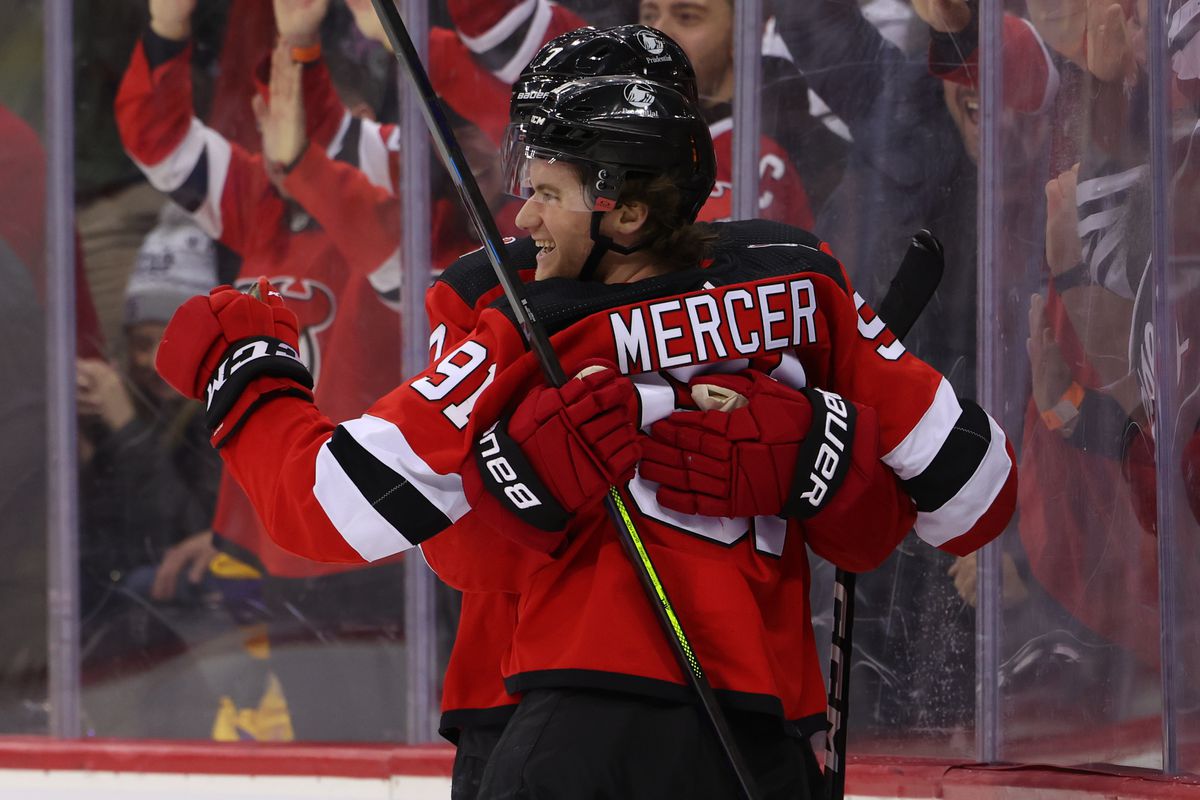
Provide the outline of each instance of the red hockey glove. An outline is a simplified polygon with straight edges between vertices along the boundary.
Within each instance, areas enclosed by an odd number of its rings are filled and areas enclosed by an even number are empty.
[[[465,489],[477,512],[497,504],[506,512],[496,527],[526,545],[549,552],[557,547],[561,538],[544,534],[564,531],[571,515],[602,498],[609,486],[630,480],[642,451],[638,433],[636,392],[631,381],[607,363],[599,371],[586,371],[560,388],[541,387],[532,391],[520,402],[509,419],[497,423],[482,436],[474,452],[474,469],[464,470]]]
[[[724,517],[738,517],[781,514],[803,520],[813,516],[829,503],[848,472],[856,418],[855,407],[837,395],[817,390],[796,391],[758,372],[749,372],[732,375],[703,375],[692,380],[692,387],[712,384],[745,396],[746,404],[731,411],[679,411],[653,425],[639,469],[642,477],[660,484],[656,497],[663,506],[685,513]]]
[[[185,396],[206,402],[206,424],[213,433],[212,444],[219,448],[236,431],[252,411],[277,396],[300,396],[312,400],[312,376],[298,357],[298,320],[265,278],[260,278],[257,288],[262,300],[228,286],[215,287],[208,296],[192,297],[175,312],[166,329],[156,356],[156,369],[168,384]]]

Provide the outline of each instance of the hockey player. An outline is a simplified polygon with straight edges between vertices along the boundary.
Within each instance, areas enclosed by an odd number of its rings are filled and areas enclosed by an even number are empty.
[[[602,356],[618,365],[548,390],[502,302],[481,312],[473,332],[420,376],[383,398],[367,415],[336,426],[313,407],[292,344],[295,325],[276,294],[262,302],[227,289],[190,301],[173,322],[158,357],[162,374],[185,395],[208,396],[210,420],[225,459],[282,545],[308,557],[353,562],[384,557],[440,534],[457,538],[458,556],[433,565],[452,583],[519,594],[518,616],[505,669],[510,690],[526,691],[485,776],[481,797],[497,796],[522,784],[550,795],[731,797],[735,786],[684,687],[659,629],[598,503],[607,485],[632,477],[640,443],[634,431],[670,414],[698,374],[756,367],[779,381],[744,378],[753,411],[727,414],[737,440],[757,443],[765,470],[754,477],[792,518],[720,519],[676,513],[657,502],[653,485],[638,476],[630,486],[637,523],[718,694],[734,715],[735,732],[767,796],[805,796],[813,756],[797,733],[819,720],[825,701],[808,622],[805,552],[789,529],[836,563],[860,570],[881,560],[909,527],[915,509],[879,456],[921,496],[951,498],[921,515],[917,528],[950,550],[974,547],[997,534],[1012,511],[1013,467],[1005,437],[980,409],[961,406],[941,377],[903,350],[852,293],[841,267],[817,238],[766,222],[702,228],[689,225],[712,184],[711,143],[692,105],[671,88],[629,79],[595,78],[560,86],[531,117],[517,173],[534,193],[519,218],[539,250],[530,294],[568,368]],[[827,523],[865,494],[863,525],[849,533]],[[837,467],[822,482],[812,454],[821,445]],[[786,389],[788,385],[839,391],[855,401]],[[519,257],[532,243],[512,244]],[[514,557],[512,540],[528,546]]]
[[[474,798],[487,761],[520,697],[504,687],[502,667],[516,622],[517,595],[509,592],[465,591],[463,595],[457,634],[443,680],[439,731],[457,745],[453,779],[455,798]],[[691,64],[674,41],[643,25],[625,25],[602,29],[582,28],[550,39],[523,70],[511,90],[510,125],[523,125],[552,89],[572,79],[585,76],[634,75],[671,86],[694,101],[697,95]],[[482,311],[501,295],[500,286],[489,263],[479,256],[463,258],[438,278],[426,296],[426,309],[432,333],[430,361],[436,361],[472,332]],[[454,561],[454,537],[438,536],[422,544],[427,560],[437,563]],[[525,260],[515,264],[524,280],[533,280],[535,247],[525,247]],[[507,140],[517,142],[520,132],[510,131]]]

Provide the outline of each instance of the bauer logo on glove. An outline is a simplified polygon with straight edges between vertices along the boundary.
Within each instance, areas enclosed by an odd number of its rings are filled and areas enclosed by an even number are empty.
[[[809,466],[808,477],[804,477],[803,470],[798,470],[792,492],[793,497],[799,497],[790,503],[793,516],[803,518],[816,513],[822,508],[831,487],[835,488],[841,484],[849,467],[849,459],[844,457],[847,453],[847,444],[853,433],[852,407],[839,395],[819,389],[805,391],[811,402],[818,396],[823,400],[826,413],[821,415],[819,406],[814,402],[814,424],[824,417],[821,436],[810,435],[817,426],[813,424],[800,449],[797,464]],[[811,508],[805,509],[799,502],[806,501]]]

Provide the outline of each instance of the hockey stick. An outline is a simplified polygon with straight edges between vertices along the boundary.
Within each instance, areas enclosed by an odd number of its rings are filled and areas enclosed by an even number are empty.
[[[483,242],[483,247],[517,319],[527,345],[535,354],[550,386],[562,386],[566,381],[566,376],[544,329],[530,306],[516,271],[506,260],[501,237],[467,162],[456,140],[398,10],[392,0],[371,0],[397,58],[421,96],[423,115],[435,145]],[[605,501],[606,508],[680,666],[699,698],[744,793],[749,800],[756,800],[760,795],[734,740],[727,721],[653,565],[618,487],[610,486]]]
[[[856,581],[855,573],[838,568],[835,575],[834,596],[834,613],[827,713],[828,731],[826,743],[825,774],[829,800],[843,800],[845,792],[846,761],[846,739],[849,708],[850,673]],[[937,288],[944,270],[944,256],[942,244],[927,230],[921,230],[914,235],[902,262],[891,282],[888,292],[876,312],[897,338],[902,339],[909,331]]]

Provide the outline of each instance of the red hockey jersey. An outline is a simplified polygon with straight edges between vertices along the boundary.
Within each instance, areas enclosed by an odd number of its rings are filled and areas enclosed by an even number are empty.
[[[399,318],[395,310],[399,283],[399,210],[386,178],[387,170],[359,171],[358,164],[376,154],[359,139],[349,119],[320,131],[328,147],[311,146],[283,183],[295,203],[288,203],[269,182],[260,159],[225,140],[193,117],[188,47],[147,34],[135,50],[116,97],[116,117],[124,146],[152,183],[193,215],[204,230],[244,258],[239,281],[248,284],[265,274],[301,318],[301,354],[315,376],[318,402],[337,418],[356,416],[399,380]],[[215,529],[240,549],[256,556],[273,575],[302,576],[345,569],[309,562],[272,544],[233,479],[225,476]],[[338,103],[334,97],[310,96],[313,104]]]
[[[565,552],[556,558],[515,549],[470,510],[460,471],[480,434],[542,377],[502,302],[481,312],[475,329],[425,372],[383,398],[367,414],[336,426],[310,403],[293,399],[273,401],[270,414],[254,415],[222,453],[279,543],[307,557],[354,563],[385,557],[440,535],[447,538],[425,552],[443,579],[465,590],[519,594],[516,623],[504,668],[509,690],[568,685],[606,687],[686,700],[690,696],[602,509],[576,515]],[[954,553],[967,553],[997,535],[1012,513],[1016,472],[1005,435],[977,405],[958,401],[944,379],[905,350],[851,290],[840,264],[809,234],[768,222],[723,224],[715,259],[706,267],[612,287],[552,279],[527,286],[567,370],[588,358],[607,357],[637,379],[643,424],[672,412],[675,395],[662,371],[682,380],[705,369],[741,369],[753,362],[791,385],[819,385],[877,410],[883,456],[917,506],[917,534]],[[777,518],[734,520],[681,516],[657,506],[652,486],[635,477],[629,492],[638,527],[715,688],[728,703],[812,723],[824,709],[824,690],[809,623],[806,555],[799,536],[825,558],[851,569],[867,569],[885,558],[898,539],[894,527],[865,525],[854,534],[806,531]]]
[[[769,136],[762,135],[759,146],[759,193],[758,214],[763,218],[807,229],[812,227],[814,220],[809,201],[799,175],[789,156],[779,143]],[[715,152],[717,169],[716,180],[709,197],[698,216],[698,222],[722,222],[732,219],[733,118],[725,118],[709,126]]]

